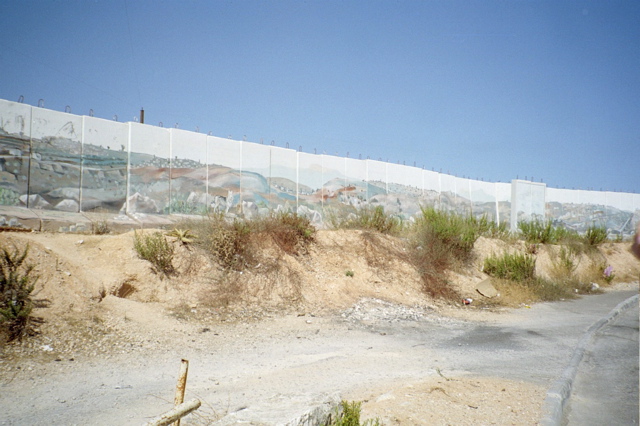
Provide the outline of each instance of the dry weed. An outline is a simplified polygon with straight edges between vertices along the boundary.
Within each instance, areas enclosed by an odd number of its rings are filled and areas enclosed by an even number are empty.
[[[457,300],[461,297],[454,289],[446,278],[444,272],[449,269],[458,269],[461,264],[459,259],[454,255],[450,246],[439,238],[429,228],[422,228],[419,232],[418,237],[413,241],[409,256],[411,261],[421,277],[425,293],[434,298],[441,298],[451,300]]]

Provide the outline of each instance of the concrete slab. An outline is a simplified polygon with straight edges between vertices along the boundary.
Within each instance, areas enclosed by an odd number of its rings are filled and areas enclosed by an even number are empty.
[[[91,232],[91,222],[81,213],[66,212],[49,210],[30,210],[39,217],[41,224],[40,231],[59,232],[73,232],[84,233]]]
[[[23,207],[17,206],[0,206],[0,226],[22,228],[36,230],[40,230],[41,226],[41,221],[39,216],[32,211]]]
[[[483,296],[490,298],[495,297],[499,294],[498,292],[493,285],[490,278],[484,280],[477,284],[476,289],[476,291],[482,295]]]
[[[241,424],[262,425],[307,426],[314,426],[324,424],[331,414],[336,412],[341,400],[338,392],[331,394],[324,393],[313,395],[309,394],[275,395],[270,398],[267,403],[263,403],[250,406],[229,414],[220,420],[212,423],[216,426],[228,426]]]
[[[140,223],[142,228],[158,228],[167,229],[172,227],[173,221],[167,216],[156,215],[140,213],[133,213],[127,216],[133,219]]]
[[[103,233],[107,233],[111,232],[116,233],[122,233],[142,228],[143,224],[134,218],[126,215],[111,212],[107,213],[103,212],[84,212],[83,214],[91,223],[91,228],[92,232],[108,231]]]

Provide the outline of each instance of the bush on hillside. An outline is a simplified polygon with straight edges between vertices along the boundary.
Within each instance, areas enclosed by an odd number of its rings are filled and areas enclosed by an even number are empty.
[[[25,263],[29,249],[28,245],[22,252],[16,248],[10,250],[5,247],[0,247],[0,330],[7,341],[19,339],[31,331],[30,322],[30,315],[33,308],[33,302],[31,296],[38,278],[33,273],[34,265]]]

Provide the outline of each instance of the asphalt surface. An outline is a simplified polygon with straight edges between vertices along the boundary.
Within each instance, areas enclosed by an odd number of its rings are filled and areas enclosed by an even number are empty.
[[[482,323],[449,319],[432,314],[417,320],[402,318],[393,314],[374,317],[366,321],[347,317],[329,318],[294,317],[264,322],[220,327],[205,334],[196,334],[165,352],[115,355],[108,360],[78,358],[73,362],[57,362],[45,367],[32,366],[0,384],[0,405],[3,409],[0,424],[14,425],[65,424],[112,424],[115,417],[119,424],[141,424],[171,407],[179,358],[190,359],[188,394],[207,402],[202,412],[230,413],[237,421],[271,424],[286,423],[330,395],[355,388],[403,378],[418,380],[441,372],[446,375],[467,374],[525,381],[548,388],[561,375],[581,338],[593,323],[605,316],[621,302],[639,292],[635,290],[615,291],[565,302],[540,304],[491,317],[491,321]],[[618,331],[633,328],[633,314],[626,315],[601,331],[605,352],[594,351],[588,362],[597,366],[594,371],[608,370],[613,365],[622,365],[620,360],[630,358],[620,370],[636,376],[636,382],[624,385],[616,378],[607,390],[621,384],[613,400],[626,411],[637,409],[637,309],[635,315],[635,362],[624,352],[617,353],[619,342],[633,341],[633,337],[617,338]],[[587,391],[600,378],[576,385],[577,394],[589,404]],[[604,422],[584,423],[578,418],[573,424],[613,424],[607,414],[603,414]],[[574,405],[573,413],[590,412]]]
[[[596,333],[584,356],[575,379],[564,423],[566,425],[639,425],[639,314],[638,305],[623,312],[613,321]]]

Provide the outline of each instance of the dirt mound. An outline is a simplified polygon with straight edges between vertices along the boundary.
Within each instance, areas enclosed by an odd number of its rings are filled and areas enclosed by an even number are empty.
[[[0,233],[0,245],[30,248],[28,260],[36,265],[35,271],[40,277],[36,292],[39,308],[33,313],[44,320],[40,326],[43,337],[62,335],[72,344],[68,329],[82,329],[82,341],[104,328],[114,327],[100,338],[127,339],[119,324],[107,321],[115,312],[155,332],[153,325],[168,315],[181,319],[196,319],[202,321],[252,320],[289,313],[321,315],[344,310],[353,306],[360,300],[370,298],[400,305],[445,310],[450,314],[467,315],[468,310],[456,312],[452,303],[429,299],[424,293],[419,275],[409,261],[404,240],[359,230],[320,230],[305,254],[289,255],[268,239],[260,240],[261,248],[249,266],[242,271],[229,271],[222,268],[203,249],[169,238],[175,250],[174,261],[176,273],[168,276],[154,272],[150,263],[139,258],[134,248],[134,232],[116,235],[94,235],[39,233]],[[524,243],[510,243],[481,237],[476,243],[471,263],[457,272],[448,272],[448,279],[462,297],[482,298],[474,288],[488,276],[482,272],[484,257],[506,251],[525,250]],[[618,281],[638,279],[640,264],[629,251],[628,244],[607,243],[593,256],[580,255],[576,261],[580,269],[596,262],[612,265]],[[541,248],[537,256],[538,273],[548,275],[559,248],[550,246]]]

